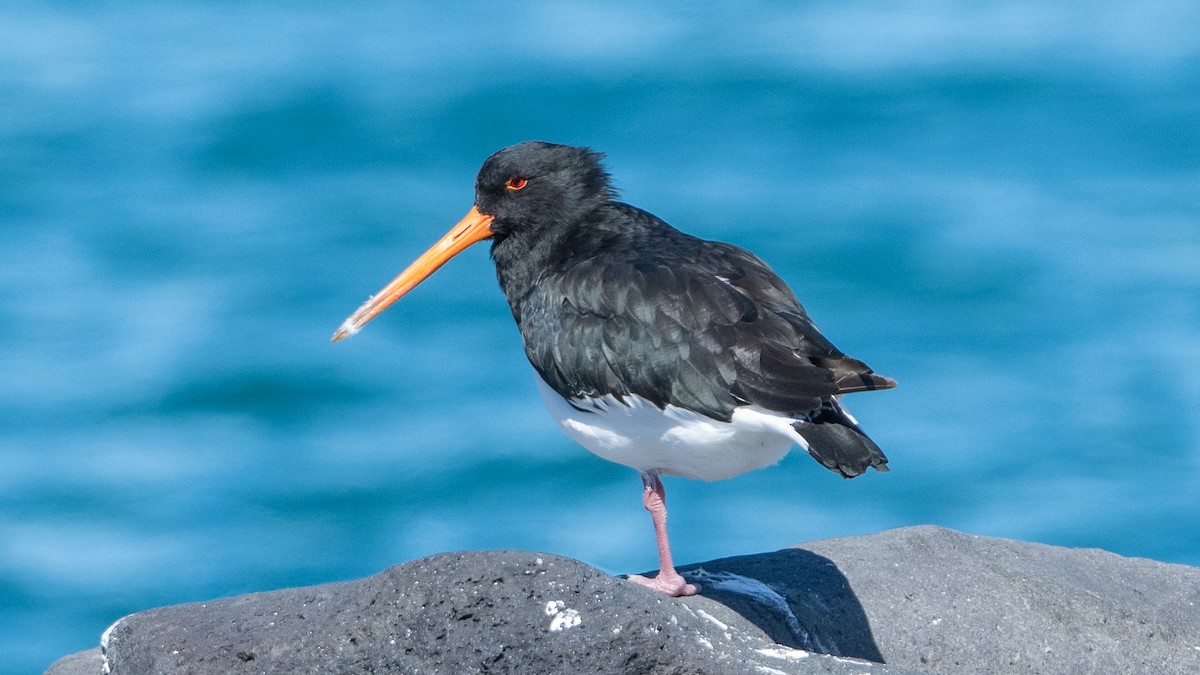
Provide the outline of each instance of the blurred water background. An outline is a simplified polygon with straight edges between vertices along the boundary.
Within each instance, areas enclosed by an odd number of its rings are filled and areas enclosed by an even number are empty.
[[[0,8],[0,654],[0,672],[35,673],[59,656],[96,645],[101,630],[123,614],[164,604],[363,576],[416,557],[457,549],[524,548],[572,556],[615,573],[653,569],[655,549],[636,474],[593,457],[564,438],[545,413],[483,245],[466,252],[352,340],[332,346],[328,335],[350,312],[469,210],[477,165],[495,149],[527,138],[588,145],[605,152],[623,197],[688,231],[754,249],[788,280],[833,342],[901,382],[899,390],[851,397],[849,406],[890,457],[893,471],[844,482],[798,452],[771,469],[715,484],[668,480],[676,560],[697,561],[918,523],[1200,565],[1200,6],[1193,2],[646,3],[623,0],[603,3],[46,3]]]

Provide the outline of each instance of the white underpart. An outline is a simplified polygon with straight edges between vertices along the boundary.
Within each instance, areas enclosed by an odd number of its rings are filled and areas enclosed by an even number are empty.
[[[795,445],[807,448],[807,444],[792,426],[794,418],[756,406],[746,406],[735,409],[730,422],[723,422],[670,404],[663,409],[638,396],[628,395],[619,400],[613,395],[572,400],[570,404],[538,377],[537,382],[549,412],[568,436],[597,456],[638,470],[710,481],[728,478],[776,463]]]

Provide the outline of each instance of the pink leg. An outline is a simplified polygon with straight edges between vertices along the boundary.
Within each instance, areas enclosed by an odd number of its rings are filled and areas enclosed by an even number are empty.
[[[643,496],[643,503],[653,520],[659,556],[659,573],[653,578],[630,574],[629,580],[674,597],[695,595],[700,590],[697,585],[687,583],[683,577],[675,570],[671,556],[666,526],[667,511],[665,501],[665,489],[658,475],[646,472],[641,474],[644,487]]]

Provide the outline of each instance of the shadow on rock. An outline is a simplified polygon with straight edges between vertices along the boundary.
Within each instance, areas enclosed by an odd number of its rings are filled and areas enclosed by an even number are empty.
[[[884,659],[875,641],[862,605],[844,575],[830,559],[803,549],[786,549],[777,552],[727,558],[681,568],[681,573],[691,582],[701,584],[701,594],[721,603],[757,626],[779,644],[814,652],[863,659],[883,664]]]

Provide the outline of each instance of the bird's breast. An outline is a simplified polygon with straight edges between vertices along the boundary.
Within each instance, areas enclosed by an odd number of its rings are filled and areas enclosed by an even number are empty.
[[[709,481],[728,478],[777,463],[794,444],[806,445],[792,426],[793,418],[751,405],[737,409],[728,423],[671,404],[661,408],[637,395],[608,395],[567,400],[538,377],[539,388],[549,412],[568,436],[597,456],[634,469]]]

